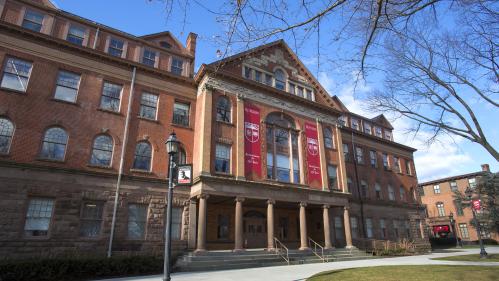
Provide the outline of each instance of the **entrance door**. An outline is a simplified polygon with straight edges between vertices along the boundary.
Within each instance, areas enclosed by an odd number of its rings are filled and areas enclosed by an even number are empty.
[[[266,220],[265,215],[257,211],[249,211],[244,214],[244,239],[246,248],[264,248],[266,245],[267,233],[266,224]]]

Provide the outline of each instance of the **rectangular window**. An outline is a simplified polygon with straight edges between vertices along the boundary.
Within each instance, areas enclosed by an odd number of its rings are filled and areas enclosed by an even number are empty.
[[[371,167],[376,168],[377,168],[377,155],[376,151],[372,150],[370,152],[370,159]]]
[[[395,199],[395,192],[392,186],[388,185],[388,192],[389,200],[394,201]]]
[[[356,157],[357,163],[362,164],[364,164],[363,151],[363,149],[359,147],[356,147]]]
[[[143,92],[141,97],[140,108],[140,117],[149,119],[154,120],[156,120],[158,98],[158,97],[159,96],[145,92]]]
[[[470,178],[468,179],[469,187],[473,189],[476,188],[476,179],[474,178]]]
[[[30,10],[26,10],[22,24],[23,27],[31,30],[36,32],[40,32],[42,28],[42,24],[44,17],[45,16],[41,13]]]
[[[217,239],[228,239],[229,237],[229,215],[227,214],[222,214],[218,215],[218,222]]]
[[[122,86],[120,85],[107,82],[104,82],[102,93],[101,102],[100,107],[103,109],[118,112],[120,111],[120,103],[122,90]]]
[[[360,130],[360,127],[359,120],[352,118],[351,119],[351,127],[356,130]]]
[[[4,88],[22,92],[26,92],[32,68],[32,63],[27,61],[15,58],[8,58],[4,67],[3,78],[2,76],[1,87]]]
[[[172,62],[171,72],[177,75],[182,75],[183,71],[183,60],[182,60],[179,58],[173,57]]]
[[[422,186],[418,188],[419,197],[420,196],[424,196],[425,194],[424,187]]]
[[[147,221],[147,216],[148,206],[141,204],[128,204],[128,239],[144,239],[145,237]]]
[[[411,166],[411,161],[406,159],[405,162],[406,174],[408,175],[412,175]]]
[[[451,181],[450,184],[451,191],[454,192],[458,190],[457,183],[456,181]]]
[[[338,118],[340,125],[348,127],[347,118],[346,116],[341,116]]]
[[[95,237],[100,235],[101,231],[102,220],[103,208],[103,202],[84,202],[81,210],[80,219],[80,236],[85,237]]]
[[[368,198],[368,187],[367,183],[363,180],[361,182],[361,196],[364,198]]]
[[[314,100],[314,96],[312,91],[307,89],[306,92],[306,98],[313,101]]]
[[[304,89],[301,87],[297,87],[297,95],[301,97],[304,97]]]
[[[272,75],[268,74],[265,74],[265,84],[271,86],[272,86]]]
[[[344,159],[345,161],[349,161],[350,157],[349,156],[349,148],[347,144],[343,144],[343,153]]]
[[[358,236],[359,230],[358,225],[358,221],[356,217],[352,217],[350,218],[351,232],[352,238],[358,238],[359,234]]]
[[[383,162],[383,166],[384,170],[389,170],[388,155],[385,153],[382,154]]]
[[[230,159],[231,147],[227,145],[221,144],[216,144],[215,163],[215,171],[217,172],[230,174]]]
[[[380,185],[377,183],[375,184],[375,188],[376,198],[378,199],[382,199],[382,193]]]
[[[461,202],[456,200],[457,201],[454,201],[455,206],[456,210],[456,214],[459,216],[463,216],[464,214],[464,212],[463,207]]]
[[[376,136],[381,138],[382,136],[382,128],[380,127],[375,127],[375,132]]]
[[[179,125],[187,127],[189,126],[189,104],[179,103],[176,102],[174,105],[173,119],[173,123]]]
[[[111,38],[109,42],[108,53],[113,56],[118,57],[122,57],[123,53],[124,45],[124,41],[119,39],[113,38]]]
[[[296,94],[295,91],[296,93],[295,89],[295,85],[292,83],[288,83],[288,92],[294,95]]]
[[[142,60],[142,63],[151,67],[155,67],[156,61],[156,52],[148,49],[144,49]],[[172,66],[173,68],[173,65]]]
[[[262,72],[260,71],[255,70],[255,81],[260,82],[258,83],[262,83]]]
[[[371,218],[366,218],[366,230],[367,238],[372,238],[373,236],[373,223]]]
[[[244,77],[248,79],[251,79],[251,71],[252,69],[246,66],[244,68]]]
[[[343,221],[342,221],[341,217],[337,216],[335,217],[334,218],[335,236],[337,240],[343,239],[344,237]]]
[[[351,191],[352,189],[352,180],[349,178],[347,178],[347,185],[348,191]]]
[[[447,215],[445,213],[444,204],[442,202],[438,202],[436,205],[438,213],[438,216],[442,217]]]
[[[81,76],[78,74],[66,71],[60,70],[57,78],[55,94],[54,98],[60,100],[71,102],[73,103],[76,102],[77,92],[78,92]]]
[[[405,189],[402,187],[400,187],[399,192],[400,199],[401,201],[405,201]]]
[[[461,237],[463,239],[469,239],[469,234],[468,230],[467,225],[466,223],[460,223],[459,226]]]
[[[30,237],[41,236],[47,236],[49,229],[54,206],[54,200],[45,198],[32,198],[29,202],[28,209],[26,215],[24,230],[25,235]]]
[[[440,194],[440,186],[439,185],[434,185],[433,187],[435,195],[436,194]]]
[[[78,26],[71,24],[71,25],[68,31],[67,38],[65,39],[70,42],[77,45],[83,46],[83,44],[85,37],[85,28],[80,26]]]
[[[387,236],[386,228],[386,224],[384,219],[380,219],[379,223],[380,227],[380,232],[381,236],[380,234],[381,239],[385,239]]]
[[[391,131],[385,131],[385,138],[389,140],[392,140],[392,136]]]
[[[183,208],[173,207],[172,210],[172,224],[171,228],[172,232],[171,238],[174,240],[180,240],[181,237],[182,215]]]
[[[371,125],[368,123],[364,123],[364,132],[367,134],[371,135],[372,133],[371,129]]]
[[[395,172],[401,173],[399,172],[401,172],[399,158],[395,156],[393,156],[393,160],[394,168]]]
[[[337,180],[337,167],[334,165],[329,165],[327,166],[328,170],[329,188],[332,189],[338,189]]]

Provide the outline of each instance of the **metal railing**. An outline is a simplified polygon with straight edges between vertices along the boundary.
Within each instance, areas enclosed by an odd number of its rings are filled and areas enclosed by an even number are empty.
[[[281,256],[288,264],[288,265],[290,264],[289,253],[289,249],[281,242],[275,237],[274,238],[274,246],[275,252]]]
[[[317,256],[324,262],[329,262],[324,254],[324,248],[318,243],[309,237],[308,236],[308,240],[311,247],[313,253]]]

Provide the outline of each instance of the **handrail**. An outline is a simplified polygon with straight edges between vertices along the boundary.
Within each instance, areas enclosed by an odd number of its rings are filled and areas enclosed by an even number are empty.
[[[318,243],[309,237],[308,236],[309,243],[313,246],[312,248],[312,252],[317,256],[324,262],[328,262],[328,261],[324,254],[324,248]],[[320,250],[320,255],[318,249],[318,247]]]
[[[288,265],[290,264],[289,253],[289,249],[281,242],[275,237],[274,238],[274,248],[275,252],[279,254],[288,264]]]

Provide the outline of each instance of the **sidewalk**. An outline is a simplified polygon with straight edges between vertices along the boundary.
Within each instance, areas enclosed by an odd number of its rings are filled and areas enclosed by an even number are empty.
[[[247,269],[201,272],[184,272],[172,274],[172,281],[235,281],[251,281],[256,280],[263,281],[267,280],[278,281],[298,281],[303,280],[319,272],[338,269],[361,267],[391,265],[424,265],[428,264],[443,265],[476,265],[499,266],[499,262],[461,262],[434,260],[431,258],[436,258],[450,256],[472,254],[479,254],[480,249],[462,249],[451,252],[445,252],[433,253],[428,255],[388,258],[384,258],[368,260],[350,261],[285,266],[264,267]],[[162,275],[155,275],[153,276],[147,276],[111,279],[106,279],[106,281],[162,281]],[[489,254],[499,254],[499,247],[487,247],[486,249]]]

